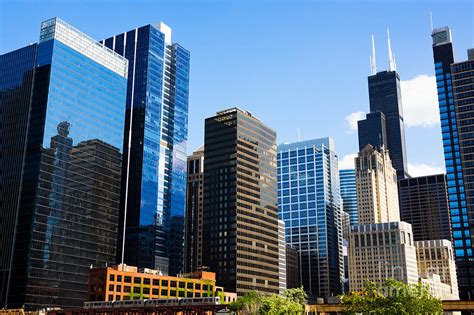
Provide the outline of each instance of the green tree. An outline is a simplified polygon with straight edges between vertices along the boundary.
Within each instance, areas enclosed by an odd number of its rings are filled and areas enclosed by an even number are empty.
[[[429,287],[420,283],[408,285],[393,279],[388,279],[381,285],[371,282],[366,282],[362,292],[352,292],[341,296],[341,301],[345,308],[345,311],[349,314],[363,313],[391,315],[400,314],[437,314],[442,313],[442,304],[440,300],[432,296],[429,291]]]
[[[253,291],[247,292],[244,296],[237,299],[236,301],[229,304],[229,309],[241,315],[261,315],[266,314],[273,315],[296,314],[301,314],[304,310],[307,296],[302,287],[300,288],[285,290],[284,295],[266,295]]]

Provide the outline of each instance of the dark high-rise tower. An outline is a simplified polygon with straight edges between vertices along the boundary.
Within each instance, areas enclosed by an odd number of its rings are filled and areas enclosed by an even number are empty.
[[[444,174],[402,179],[398,181],[399,202],[400,210],[400,217],[402,221],[412,224],[412,228],[414,241],[429,240],[438,240],[445,239],[451,241],[451,231],[449,211],[449,204],[446,183],[446,179]]]
[[[128,61],[56,17],[55,18],[42,22],[39,43],[0,56],[0,206],[0,307],[35,309],[54,306],[81,306],[86,297],[90,265],[101,266],[115,262],[120,191],[121,165]]]
[[[390,43],[390,37],[388,37],[389,63],[389,70],[385,71],[377,72],[375,61],[375,49],[373,44],[373,48],[371,61],[372,75],[368,77],[368,85],[370,109],[370,113],[367,117],[366,121],[362,123],[362,130],[359,131],[359,147],[361,151],[368,143],[377,148],[385,144],[389,151],[393,166],[397,172],[397,179],[408,178],[404,123],[399,76],[397,72],[394,58],[392,54]],[[386,144],[385,141],[383,121],[385,119],[386,139]],[[378,113],[376,112],[383,113],[384,119]]]
[[[184,270],[186,273],[195,271],[202,267],[202,245],[203,213],[203,192],[204,162],[204,147],[201,147],[194,151],[192,155],[188,156],[187,161],[188,165],[187,170],[186,210],[185,223],[185,239],[184,262]]]
[[[122,261],[122,255],[125,263],[140,267],[159,269],[166,274],[175,275],[183,270],[184,217],[185,211],[186,168],[186,147],[188,131],[188,104],[190,53],[178,44],[171,42],[171,29],[161,22],[159,25],[148,25],[114,36],[103,41],[104,45],[128,59],[129,63],[127,96],[125,124],[124,155],[119,233],[118,251],[118,261]],[[122,254],[123,225],[124,216],[126,221],[125,250]]]
[[[237,108],[217,112],[215,117],[207,118],[205,122],[204,195],[203,222],[203,265],[209,267],[210,271],[216,272],[217,284],[223,286],[226,291],[236,292],[240,296],[251,290],[279,294],[279,253],[277,191],[276,133],[261,122],[250,113]]]
[[[470,163],[465,163],[470,157],[469,146],[470,123],[469,119],[465,119],[469,113],[464,106],[468,104],[469,100],[460,100],[467,91],[463,92],[469,85],[457,89],[460,94],[456,103],[453,93],[453,70],[462,70],[465,66],[453,69],[454,57],[450,28],[446,27],[432,30],[433,51],[439,106],[446,171],[453,242],[456,259],[456,265],[460,298],[474,300],[474,259],[471,235],[474,235],[472,218],[474,211],[467,201],[466,194],[468,184],[465,177],[470,171],[464,171],[463,167],[470,167]],[[461,80],[458,85],[465,81],[464,76],[468,79],[469,75],[463,73],[456,77]],[[461,141],[463,145],[464,151],[461,150]],[[465,68],[462,72],[469,70]]]
[[[358,129],[359,151],[362,151],[367,144],[371,144],[372,146],[377,148],[388,147],[385,115],[381,112],[373,112],[366,115],[366,119],[358,121]]]

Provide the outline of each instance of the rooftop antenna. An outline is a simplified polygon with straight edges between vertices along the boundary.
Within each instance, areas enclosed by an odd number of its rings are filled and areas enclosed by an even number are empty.
[[[301,135],[300,128],[297,128],[297,142],[300,142],[301,140]]]
[[[433,22],[432,13],[430,10],[430,21],[431,31],[433,31]]]
[[[394,56],[392,52],[391,46],[390,37],[389,29],[387,28],[388,47],[389,63],[389,71],[396,71],[396,65]]]
[[[375,45],[374,40],[374,36],[372,33],[372,55],[369,57],[370,59],[371,75],[375,75],[377,72],[376,62]]]

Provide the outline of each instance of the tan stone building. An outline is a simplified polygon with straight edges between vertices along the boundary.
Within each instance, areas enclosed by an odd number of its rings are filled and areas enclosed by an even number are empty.
[[[397,178],[396,171],[393,167],[390,159],[388,150],[383,149],[377,149],[368,144],[358,155],[355,160],[356,170],[356,181],[358,209],[358,224],[379,223],[400,221],[400,217],[398,197]]]
[[[415,243],[417,255],[418,266],[418,270],[421,278],[433,278],[429,275],[439,275],[440,282],[449,286],[450,296],[443,293],[443,297],[450,297],[450,299],[459,299],[459,295],[457,278],[454,254],[451,241],[446,240],[428,240],[424,241],[416,241]],[[446,292],[444,288],[441,292]]]
[[[348,254],[349,262],[349,291],[361,291],[365,281],[374,281],[380,283],[389,278],[393,278],[406,283],[416,283],[418,279],[418,274],[415,245],[413,239],[411,225],[405,222],[388,222],[384,223],[370,224],[352,226],[349,241],[349,250]]]

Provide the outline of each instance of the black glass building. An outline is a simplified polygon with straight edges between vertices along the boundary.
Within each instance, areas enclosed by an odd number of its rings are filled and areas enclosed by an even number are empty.
[[[471,168],[470,155],[471,136],[472,128],[471,119],[468,118],[471,107],[469,97],[463,98],[470,93],[469,88],[469,70],[463,66],[455,68],[453,48],[450,29],[446,27],[433,30],[431,35],[433,40],[433,52],[442,134],[445,161],[451,224],[460,298],[474,300],[474,261],[472,239],[474,223],[472,220],[473,206],[466,198],[468,188],[465,176],[471,173],[469,169],[464,172],[464,167]],[[455,90],[459,93],[456,100],[453,91],[454,82],[453,77],[453,71],[459,72],[456,76],[460,86]]]
[[[385,115],[381,112],[373,112],[366,115],[366,119],[358,121],[358,131],[359,151],[363,150],[367,144],[371,144],[372,146],[377,148],[388,147]]]
[[[398,185],[400,214],[401,221],[409,222],[412,225],[413,237],[415,241],[430,240],[438,240],[445,239],[451,241],[451,229],[449,211],[449,204],[446,183],[446,178],[444,174],[433,175],[402,179],[398,181]]]
[[[125,240],[124,263],[145,268],[159,269],[165,274],[175,275],[183,271],[184,221],[186,198],[186,147],[188,132],[188,105],[190,54],[187,50],[175,43],[171,43],[171,29],[161,22],[157,25],[148,25],[105,39],[102,44],[129,60],[127,96],[123,149],[124,153],[119,234],[117,257],[119,264],[122,259],[122,240],[124,221],[126,227]]]
[[[58,18],[42,22],[39,43],[0,56],[0,131],[1,135],[0,148],[0,263],[0,291],[1,307],[35,309],[53,306],[80,306],[86,298],[89,266],[102,266],[115,261],[119,204],[124,116],[125,112],[127,61]]]
[[[400,79],[397,71],[382,71],[368,77],[368,82],[370,109],[370,113],[380,112],[384,114],[386,127],[386,137],[387,147],[389,151],[393,166],[397,172],[397,179],[408,178],[404,123],[400,86]],[[381,134],[382,140],[378,140],[378,144],[383,142],[383,127],[373,126],[369,129],[372,134],[367,136],[365,139],[372,141],[379,139]],[[367,143],[359,143],[359,147],[364,148]],[[380,124],[380,118],[378,118],[377,124]],[[376,121],[374,117],[372,121]]]

